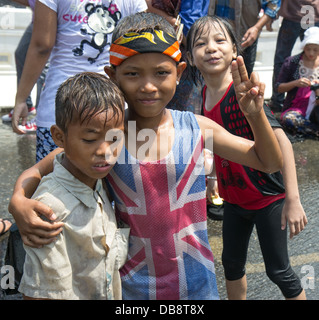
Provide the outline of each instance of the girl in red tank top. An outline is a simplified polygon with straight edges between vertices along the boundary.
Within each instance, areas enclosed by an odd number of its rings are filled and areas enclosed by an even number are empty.
[[[225,274],[228,299],[245,299],[247,288],[245,272],[245,266],[249,239],[254,226],[256,226],[260,244],[269,278],[277,284],[286,298],[304,299],[305,295],[299,279],[290,266],[287,250],[287,232],[286,223],[290,224],[290,237],[299,233],[307,223],[307,218],[300,202],[296,174],[293,150],[290,142],[267,106],[264,105],[264,109],[281,147],[284,160],[284,166],[283,171],[272,174],[261,172],[214,155],[215,165],[219,192],[225,200],[223,230],[223,253],[222,257]],[[238,106],[238,101],[242,100],[243,96],[236,96],[230,67],[233,59],[241,52],[231,27],[228,22],[217,17],[208,16],[197,20],[189,31],[187,39],[189,61],[195,82],[200,81],[204,84],[202,113],[222,126],[228,131],[236,135],[249,139],[254,139],[252,131],[243,113]],[[209,180],[207,184],[208,200],[216,191],[216,180]],[[253,73],[250,78],[252,82],[257,81],[258,75]]]

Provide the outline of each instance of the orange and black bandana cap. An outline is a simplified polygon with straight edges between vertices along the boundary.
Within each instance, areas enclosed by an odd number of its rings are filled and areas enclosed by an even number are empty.
[[[175,37],[170,34],[165,32],[161,30],[155,30],[150,32],[148,31],[144,31],[140,33],[133,32],[125,34],[125,35],[119,38],[111,45],[110,50],[110,64],[116,66],[120,65],[124,60],[128,58],[137,54],[148,53],[161,53],[167,55],[177,62],[181,59],[181,53],[180,49],[179,44]]]

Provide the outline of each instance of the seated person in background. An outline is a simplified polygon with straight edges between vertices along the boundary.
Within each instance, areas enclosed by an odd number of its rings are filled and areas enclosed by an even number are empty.
[[[316,119],[315,114],[318,110],[319,100],[318,101],[319,90],[311,90],[311,86],[315,84],[319,84],[319,27],[310,27],[305,33],[305,37],[301,44],[301,48],[303,51],[299,54],[287,58],[282,67],[276,83],[276,88],[279,93],[288,92],[284,104],[284,110],[281,116],[282,125],[289,130],[299,133],[319,136],[319,122],[316,123]]]

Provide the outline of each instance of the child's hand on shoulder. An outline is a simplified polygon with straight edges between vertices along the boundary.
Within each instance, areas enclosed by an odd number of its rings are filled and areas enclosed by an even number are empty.
[[[259,77],[257,73],[253,72],[249,80],[247,72],[243,59],[240,55],[237,59],[232,62],[232,74],[234,85],[235,93],[236,91],[237,100],[241,109],[245,116],[249,115],[253,115],[260,112],[263,108],[264,98],[265,84],[259,81]]]

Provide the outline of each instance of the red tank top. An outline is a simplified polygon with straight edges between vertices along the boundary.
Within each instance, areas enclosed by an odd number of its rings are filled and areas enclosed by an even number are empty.
[[[282,175],[279,171],[273,174],[268,174],[224,159],[214,154],[217,175],[219,192],[222,198],[229,203],[236,204],[246,209],[255,210],[265,207],[277,200],[285,197],[285,192]],[[207,117],[213,120],[222,126],[232,134],[253,140],[253,134],[249,125],[239,107],[233,85],[233,83],[231,83],[220,101],[208,112],[205,107],[206,89],[206,85],[203,90],[203,114]],[[272,127],[281,127],[268,107],[264,106],[267,117]]]

